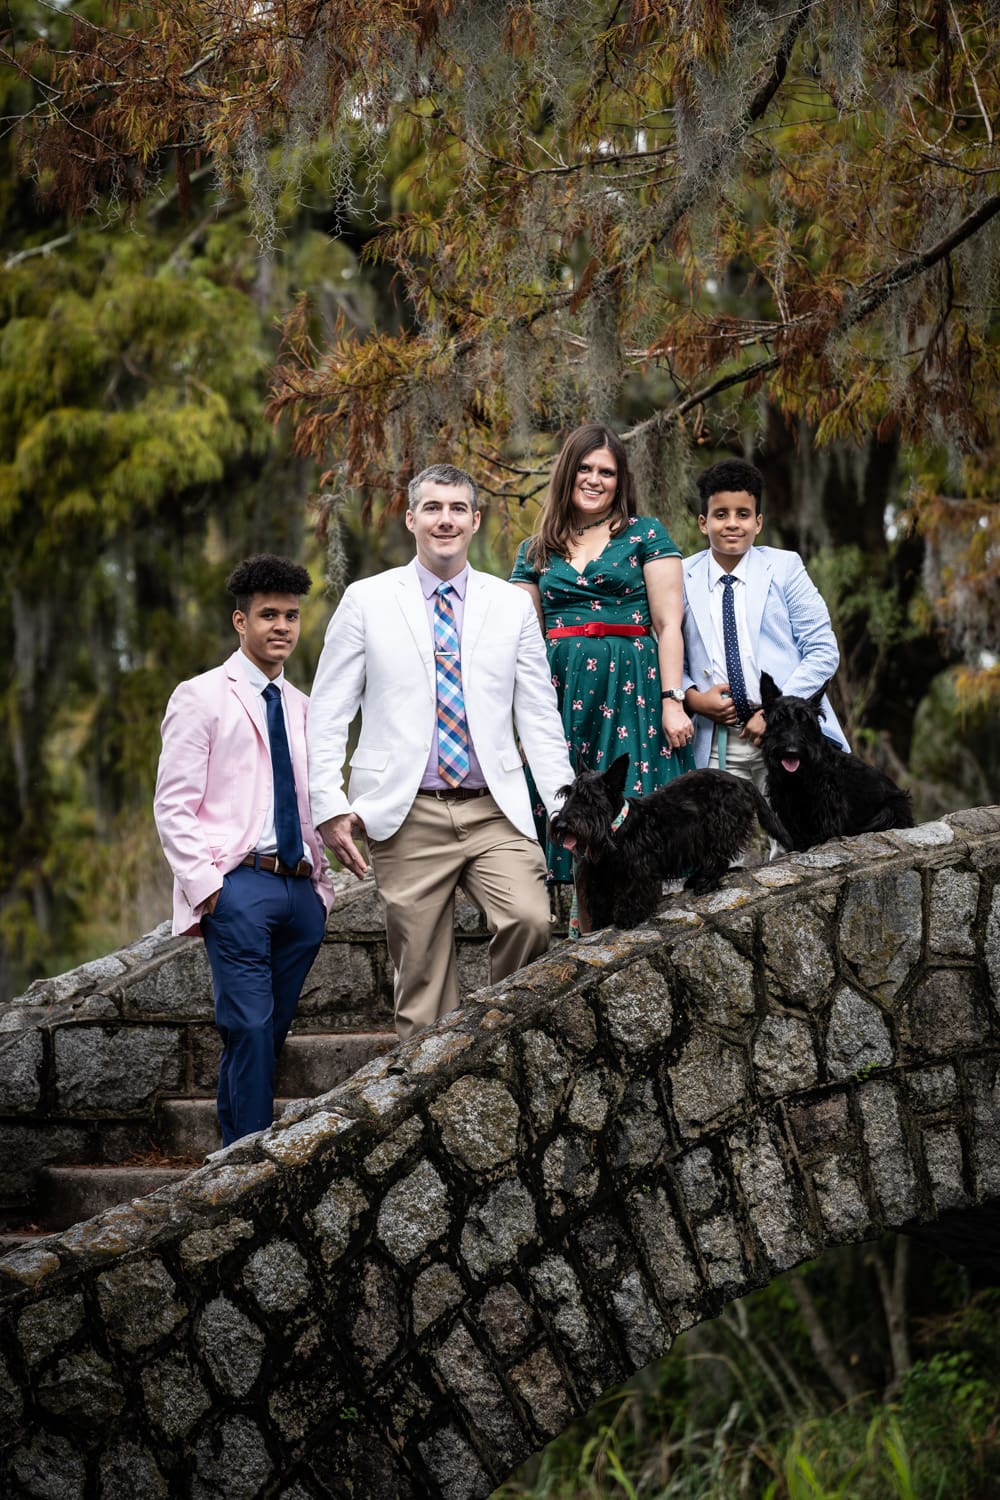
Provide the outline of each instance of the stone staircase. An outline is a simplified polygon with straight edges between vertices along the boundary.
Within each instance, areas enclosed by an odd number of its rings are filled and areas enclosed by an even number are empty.
[[[221,1146],[213,1099],[219,1044],[212,1025],[211,984],[201,941],[171,938],[165,925],[126,949],[54,979],[37,982],[25,995],[0,1005],[0,1253],[144,1195],[186,1174]],[[386,953],[381,908],[370,880],[342,887],[278,1067],[276,1117],[293,1102],[323,1094],[351,1076],[362,1064],[394,1047],[390,967]],[[477,909],[462,901],[456,910],[456,939],[464,992],[485,983],[487,932]]]

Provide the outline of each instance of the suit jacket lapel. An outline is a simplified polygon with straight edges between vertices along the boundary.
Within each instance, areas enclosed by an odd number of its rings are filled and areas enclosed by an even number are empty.
[[[756,657],[764,610],[773,572],[771,564],[753,547],[749,553],[747,569],[747,621],[751,639],[750,643]]]
[[[431,694],[436,695],[436,678],[433,654],[433,642],[428,622],[426,603],[414,565],[401,570],[397,595],[398,604],[424,667]]]
[[[225,665],[233,692],[245,710],[258,737],[266,747],[267,742],[261,722],[257,700],[258,696],[237,659],[239,652],[235,652],[228,660]]]
[[[685,577],[685,588],[687,604],[700,636],[706,657],[711,665],[713,649],[712,644],[713,639],[709,598],[708,576],[708,550],[695,559]]]
[[[464,607],[461,647],[461,663],[464,676],[487,616],[486,586],[483,576],[470,565]]]

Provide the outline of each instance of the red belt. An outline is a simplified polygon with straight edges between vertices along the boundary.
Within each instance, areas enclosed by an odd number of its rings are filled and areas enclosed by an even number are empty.
[[[583,625],[571,627],[560,627],[546,631],[546,639],[551,640],[574,636],[591,637],[616,636],[629,637],[641,637],[650,635],[650,628],[646,626],[609,624],[593,621]]]

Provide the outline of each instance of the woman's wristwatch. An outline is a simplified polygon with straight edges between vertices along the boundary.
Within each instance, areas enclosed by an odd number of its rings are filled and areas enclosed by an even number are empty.
[[[683,704],[685,697],[685,691],[681,688],[670,688],[661,691],[661,700],[673,700]]]

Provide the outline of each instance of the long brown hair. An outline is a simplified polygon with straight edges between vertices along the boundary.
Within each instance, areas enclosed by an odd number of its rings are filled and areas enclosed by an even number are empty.
[[[543,571],[553,555],[566,556],[574,522],[573,493],[577,472],[583,459],[595,449],[607,447],[614,457],[617,467],[617,486],[612,508],[611,535],[616,536],[624,530],[635,511],[635,483],[629,467],[625,447],[616,433],[598,423],[587,423],[571,432],[558,455],[538,523],[527,550],[528,561],[537,571]]]

